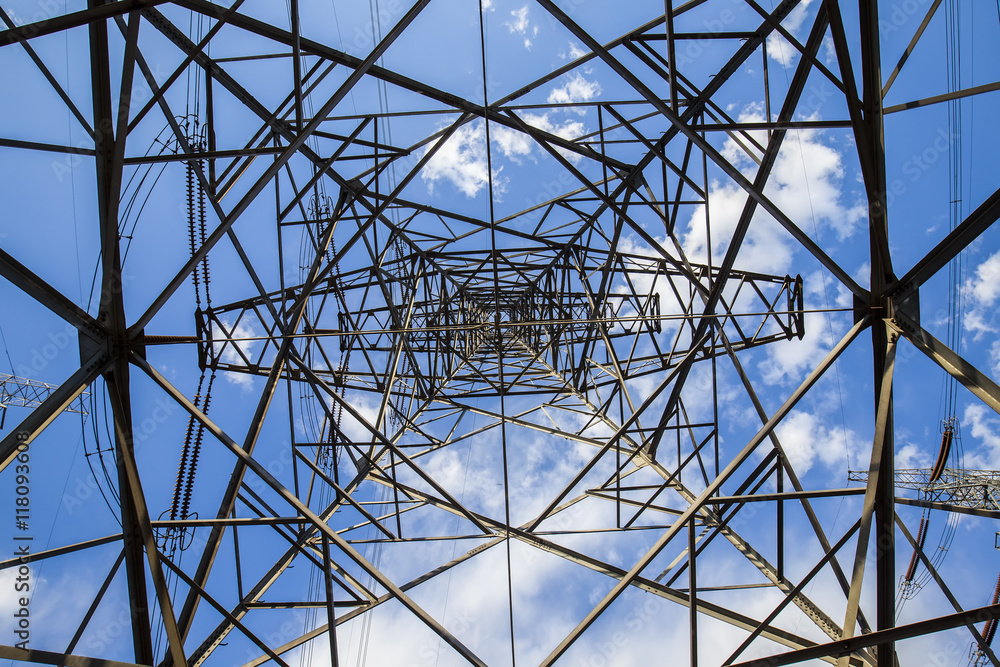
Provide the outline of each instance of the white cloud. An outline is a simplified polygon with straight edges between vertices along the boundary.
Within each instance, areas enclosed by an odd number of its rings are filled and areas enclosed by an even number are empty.
[[[744,136],[739,144],[731,138],[727,140],[720,152],[728,160],[735,165],[749,165],[746,152],[750,145]],[[742,123],[761,122],[766,120],[764,113],[765,109],[763,103],[750,103],[739,112],[737,120]],[[762,146],[767,146],[768,136],[766,130],[751,130],[746,133],[755,141]],[[753,149],[755,155],[760,156],[760,151]]]
[[[865,261],[858,267],[853,276],[856,282],[861,286],[867,288],[870,282],[871,274],[871,267],[870,262]],[[842,304],[845,307],[853,302],[851,299]]]
[[[553,448],[553,440],[538,437],[522,431],[513,439],[508,428],[507,464],[512,472],[510,479],[510,511],[512,523],[516,525],[529,521],[546,507],[555,489],[561,489],[590,459],[595,451],[582,444],[567,442]],[[420,459],[420,466],[468,508],[500,520],[504,515],[503,477],[497,473],[501,468],[498,433],[497,429],[481,434],[459,448],[450,447]],[[549,413],[558,421],[554,425],[568,433],[576,432],[588,420],[579,414],[556,410]],[[608,437],[607,426],[600,422],[596,429],[603,429],[602,433],[586,433],[593,437]],[[477,451],[476,457],[470,457],[466,446]]]
[[[992,305],[1000,294],[1000,250],[990,257],[977,268],[975,277],[969,280],[968,287],[973,297],[983,305]]]
[[[793,250],[790,241],[777,224],[768,215],[757,212],[741,247],[738,268],[770,273],[779,273],[790,267]],[[723,184],[714,180],[710,186],[709,193],[712,239],[711,256],[714,263],[718,263],[726,252],[747,199],[746,193],[733,184]],[[690,220],[682,243],[689,260],[700,263],[708,263],[709,253],[705,208],[701,206],[695,211]]]
[[[528,5],[525,5],[516,10],[513,10],[509,13],[514,17],[512,21],[505,22],[505,24],[511,32],[524,33],[526,32],[529,26],[528,14],[529,10]]]
[[[864,205],[846,206],[842,192],[844,172],[840,152],[822,142],[822,133],[809,131],[788,133],[764,192],[795,223],[814,237],[824,229],[832,230],[841,241],[852,235],[865,214]],[[839,338],[840,330],[834,316],[821,313],[806,313],[804,336],[764,347],[766,358],[757,365],[763,380],[769,384],[796,383],[826,355]],[[772,217],[758,208],[751,222],[735,265],[736,269],[781,275],[792,271],[797,243]],[[749,196],[737,185],[713,182],[709,191],[712,263],[719,263],[727,250]],[[838,305],[850,307],[854,297],[827,273],[818,271],[804,277],[807,301],[827,307]],[[707,263],[709,254],[705,207],[698,207],[692,215],[680,242],[691,262]],[[721,153],[738,167],[748,179],[753,180],[756,164],[735,141],[728,140]],[[749,106],[739,116],[741,121],[764,120],[759,106]],[[660,303],[665,312],[670,312],[674,299],[668,298]],[[766,145],[766,134],[758,133],[754,139]],[[738,313],[741,303],[731,304]]]
[[[522,118],[527,124],[564,139],[572,140],[586,133],[586,129],[583,123],[578,121],[568,121],[561,123],[554,122],[549,113],[539,114],[526,113]],[[559,149],[560,154],[575,164],[582,158],[579,154]]]
[[[237,342],[224,342],[214,344],[215,354],[220,355],[222,363],[243,366],[248,364],[239,353],[240,351],[253,363],[256,346],[261,341],[251,340],[244,340]],[[255,338],[260,336],[251,323],[245,319],[241,319],[235,327],[228,320],[222,320],[222,328],[216,330],[213,334],[214,339],[226,338],[239,339]],[[223,376],[227,381],[238,386],[242,391],[249,391],[254,385],[254,378],[251,374],[231,372],[226,371]]]
[[[831,330],[828,318],[822,313],[805,313],[804,320],[806,333],[801,340],[796,338],[767,345],[768,359],[760,363],[758,367],[762,374],[764,381],[768,384],[794,383],[802,380],[805,373],[813,369],[827,354],[836,340]]]
[[[588,54],[589,52],[581,48],[574,42],[570,42],[569,47],[568,55],[569,59],[574,60],[578,59]]]
[[[979,445],[977,449],[966,448],[966,461],[967,467],[977,469],[997,469],[1000,465],[1000,417],[983,404],[978,403],[967,405],[962,423],[972,437],[978,440]]]
[[[491,139],[504,155],[520,164],[522,158],[531,156],[535,143],[529,136],[517,130],[504,126],[491,127]]]
[[[836,51],[835,44],[832,38],[832,35],[829,34],[824,37],[823,43],[824,57],[824,63],[830,68],[836,64]]]
[[[522,158],[532,156],[536,143],[529,135],[514,129],[498,125],[491,127],[491,138],[493,146],[499,149],[504,157],[509,158],[519,163]],[[567,140],[573,140],[587,132],[583,123],[578,121],[554,122],[550,113],[536,114],[527,113],[521,118],[526,124],[546,132]],[[559,151],[574,163],[580,159],[581,155],[568,151]]]
[[[0,632],[9,646],[26,640],[16,634],[19,622],[14,613],[20,610],[20,598],[27,598],[31,622],[27,642],[28,648],[65,644],[70,637],[66,630],[76,628],[94,597],[105,574],[99,568],[111,566],[105,555],[90,554],[91,561],[80,563],[72,568],[50,569],[59,567],[57,563],[46,561],[32,563],[26,579],[15,567],[0,571],[0,590],[5,592],[0,598]],[[128,607],[112,587],[96,611],[78,646],[77,653],[95,655],[107,648],[110,639],[107,630],[114,623],[127,623],[129,618]],[[28,585],[27,589],[15,587],[20,576],[20,586]],[[47,572],[53,572],[51,579]]]
[[[21,26],[26,25],[29,21],[25,19],[16,11],[12,8],[6,10],[9,16],[12,23],[16,26]]]
[[[989,356],[993,378],[1000,378],[1000,341],[996,341],[990,346]]]
[[[822,422],[816,414],[795,410],[788,414],[775,431],[792,467],[799,476],[804,476],[817,462],[845,477],[847,464],[855,468],[860,464],[865,465],[869,462],[860,460],[866,448],[865,444],[855,432],[842,426],[830,426]],[[831,477],[827,479],[831,486],[842,484],[846,479]]]
[[[518,9],[511,11],[512,20],[504,23],[512,34],[518,34],[522,37],[525,48],[531,49],[532,44],[532,38],[538,35],[538,29],[537,25],[532,25],[528,17],[529,11],[529,7],[527,4]]]
[[[804,377],[805,373],[815,368],[841,336],[834,329],[834,316],[828,313],[808,312],[804,314],[804,337],[769,344],[766,348],[767,358],[757,366],[767,384],[798,384]],[[809,303],[820,303],[827,307],[825,285],[834,282],[831,277],[818,271],[805,277],[803,281],[806,297],[805,301]]]
[[[459,127],[428,162],[420,173],[432,193],[436,182],[443,179],[448,181],[470,198],[474,197],[489,183],[484,122],[478,121]],[[504,190],[503,182],[499,180],[500,169],[494,169],[492,174],[494,181],[494,194],[501,194]]]
[[[363,392],[352,392],[348,397],[349,403],[369,425],[374,425],[378,415],[379,405],[377,401],[372,398],[370,394]],[[355,442],[367,442],[372,440],[372,433],[370,429],[346,411],[343,411],[340,427],[348,439]],[[336,408],[336,400],[330,399],[331,410]],[[384,427],[382,432],[387,432]]]
[[[994,324],[994,305],[1000,295],[1000,250],[988,258],[976,268],[974,277],[968,279],[963,287],[963,291],[970,305],[969,309],[965,317],[965,326],[971,331],[975,332],[976,341],[985,333],[997,332],[997,328]]]
[[[908,469],[929,468],[933,462],[927,453],[923,451],[919,445],[914,443],[908,443],[897,451],[895,455],[895,465],[896,469]]]
[[[470,198],[475,197],[489,182],[488,175],[485,130],[483,121],[476,121],[459,128],[426,164],[421,174],[431,193],[439,180],[448,181]],[[491,146],[501,156],[520,164],[524,158],[533,158],[536,143],[529,135],[514,129],[498,125],[490,125]],[[565,139],[573,140],[587,132],[583,122],[572,120],[561,122],[554,121],[549,113],[539,114],[525,113],[522,118],[526,124]],[[506,191],[507,180],[500,176],[503,166],[497,167],[498,155],[494,151],[493,160],[494,195],[498,200]],[[560,153],[575,163],[582,157],[578,154],[560,149]]]
[[[523,119],[527,124],[547,132],[568,140],[572,140],[585,133],[585,128],[582,122],[576,121],[567,121],[561,124],[553,122],[548,113],[542,114],[535,114],[525,113]]]
[[[564,85],[552,90],[546,101],[551,104],[569,104],[581,102],[588,102],[601,94],[601,88],[598,82],[585,79],[578,71],[568,78]],[[577,109],[577,113],[585,113],[586,109]]]
[[[840,152],[823,143],[821,131],[788,131],[765,188],[765,194],[798,226],[808,232],[823,226],[832,229],[841,241],[851,237],[867,212],[862,204],[850,206],[843,204],[843,184],[844,170]],[[738,268],[779,274],[790,270],[795,246],[793,239],[767,214],[758,206],[740,251]],[[711,184],[709,195],[713,260],[718,261],[727,250],[747,199],[747,194],[735,184],[715,181]],[[708,254],[704,207],[699,207],[692,216],[683,239],[683,247],[692,261],[706,262]],[[757,166],[731,138],[721,152],[752,181]],[[738,116],[741,121],[763,120],[759,107],[751,106]]]
[[[767,47],[768,55],[775,61],[784,67],[788,67],[795,63],[799,54],[798,50],[775,30],[767,37]],[[794,34],[802,25],[806,17],[808,8],[813,0],[803,0],[789,14],[781,24],[790,34]]]
[[[492,11],[495,10],[494,3],[493,5],[493,0],[481,0],[481,6],[483,10],[488,10]]]
[[[844,170],[841,155],[837,150],[821,142],[822,133],[818,131],[794,131],[787,134],[768,183],[777,187],[764,190],[799,226],[807,229],[822,222],[828,224],[835,232],[839,241],[843,241],[852,236],[861,221],[867,216],[867,208],[859,202],[847,207],[841,201],[842,197]]]

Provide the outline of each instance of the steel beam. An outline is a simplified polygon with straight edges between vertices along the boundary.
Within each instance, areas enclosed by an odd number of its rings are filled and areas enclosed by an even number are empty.
[[[868,325],[868,318],[863,318],[847,333],[759,431],[730,462],[720,474],[678,518],[656,543],[629,571],[619,582],[587,615],[555,649],[540,663],[546,667],[554,663],[604,611],[667,545],[693,515],[704,505],[709,502],[725,481],[736,471],[773,429],[836,360],[840,355]]]
[[[61,653],[32,649],[25,649],[9,646],[0,645],[0,658],[10,660],[28,663],[56,665],[62,667],[145,667],[140,664]]]
[[[90,5],[87,9],[56,16],[0,31],[0,46],[11,44],[65,31],[74,28],[95,24],[108,19],[144,8],[162,4],[169,0],[116,0],[112,2]]]
[[[345,540],[288,490],[259,463],[229,436],[212,422],[181,393],[143,359],[133,355],[132,361],[224,445],[250,469],[300,514],[310,520],[312,524],[346,555],[389,592],[396,599],[467,660],[472,664],[482,667],[487,665],[430,615],[405,594],[402,590],[362,556]]]
[[[994,411],[1000,414],[1000,386],[973,365],[933,336],[910,318],[898,310],[888,325],[958,381]]]
[[[1000,617],[1000,605],[992,605],[879,631],[853,638],[829,643],[806,649],[798,650],[732,665],[732,667],[778,667],[819,658],[843,656],[859,649],[879,645],[890,645],[895,642],[913,637],[931,634],[970,623],[980,622]]]

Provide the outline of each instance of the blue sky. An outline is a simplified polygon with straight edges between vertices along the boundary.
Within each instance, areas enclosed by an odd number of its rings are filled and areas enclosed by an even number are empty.
[[[587,192],[546,213],[545,202],[607,176],[597,159],[600,127],[616,124],[606,103],[655,141],[670,124],[622,77],[536,2],[432,0],[377,64],[474,104],[504,100],[514,121],[471,119],[438,146],[424,139],[451,128],[461,115],[437,99],[365,76],[335,107],[307,148],[328,157],[365,114],[391,114],[362,130],[361,140],[408,149],[373,183],[370,151],[349,146],[333,167],[346,181],[360,174],[370,193],[388,194],[431,154],[398,195],[448,214],[393,206],[385,217],[406,231],[406,252],[447,253],[438,263],[459,272],[468,258],[528,247],[528,265],[551,258],[552,251],[523,238],[536,230],[550,240],[577,231],[599,202]],[[431,496],[444,492],[489,521],[525,525],[549,505],[633,410],[668,377],[664,368],[635,369],[603,421],[590,419],[610,390],[611,364],[599,346],[587,370],[600,387],[583,396],[553,392],[544,377],[566,370],[547,358],[532,367],[549,394],[496,397],[462,396],[458,380],[431,409],[418,414],[419,397],[400,404],[423,430],[397,433],[398,423],[378,418],[381,395],[361,373],[364,353],[354,350],[345,400],[360,416],[415,458],[399,468],[399,481]],[[517,539],[499,543],[410,591],[411,598],[489,664],[539,664],[611,588],[613,579]],[[884,127],[889,239],[896,276],[902,275],[996,189],[992,159],[1000,139],[991,126],[1000,98],[988,93],[886,114]],[[0,247],[86,311],[96,314],[100,284],[94,159],[88,156],[2,147]],[[788,132],[763,193],[863,289],[869,285],[868,210],[855,139],[850,127],[816,127],[849,118],[843,94],[814,68],[792,118],[816,125]],[[739,351],[736,356],[770,416],[853,326],[851,291],[769,215],[757,210],[733,267],[735,271],[803,278],[805,337]],[[747,195],[719,165],[708,160],[689,170],[708,198],[686,187],[672,238],[655,208],[632,202],[616,250],[629,256],[608,286],[627,316],[638,313],[631,289],[658,296],[662,315],[677,315],[692,298],[685,283],[648,271],[664,255],[717,266],[728,249]],[[118,508],[94,447],[109,448],[105,384],[98,379],[84,399],[90,415],[63,414],[32,443],[32,533],[35,552],[118,533]],[[848,470],[867,468],[875,422],[871,338],[865,331],[774,430],[805,489],[845,488]],[[121,217],[126,318],[136,320],[189,259],[183,163],[169,162],[125,169]],[[997,81],[998,7],[944,0],[884,98],[885,108]],[[991,378],[999,379],[1000,240],[989,229],[964,252],[953,285],[943,270],[920,289],[920,324]],[[537,526],[553,544],[629,570],[667,528],[671,514],[649,510],[636,521],[642,530],[616,532],[616,503],[591,493],[615,473],[614,455],[607,454],[565,496],[581,500]],[[557,663],[569,665],[629,665],[687,643],[687,608],[634,588],[621,596]],[[278,227],[275,214],[314,173],[310,160],[300,154],[249,204],[232,229],[267,293],[302,282],[313,245],[300,226]],[[121,549],[114,543],[33,566],[32,647],[62,652]],[[1,372],[59,384],[80,367],[76,330],[4,279]],[[401,585],[487,541],[468,518],[425,504],[400,515],[403,534],[447,539],[380,544],[371,525],[343,533],[393,581]],[[945,372],[905,342],[897,353],[894,403],[896,468],[929,468],[937,453],[949,384]],[[456,665],[468,663],[401,604],[391,601],[338,627],[342,664]],[[18,44],[0,47],[8,103],[0,105],[2,139],[87,147],[88,134]],[[730,358],[696,361],[682,393],[688,423],[718,422],[717,442],[706,448],[706,474],[726,465],[762,424]],[[152,518],[169,509],[187,414],[139,368],[131,369],[137,461]],[[323,398],[283,382],[262,424],[254,459],[305,500],[308,476],[289,448],[322,430]],[[302,37],[363,60],[413,3],[302,2]],[[713,96],[717,111],[742,124],[766,121],[765,60],[775,118],[801,56],[774,33]],[[205,51],[269,110],[279,106],[290,90],[292,63],[285,46],[227,25]],[[986,605],[998,562],[992,520],[962,516],[940,571],[964,608]],[[30,40],[32,48],[92,125],[87,30],[78,28]],[[960,386],[952,409],[968,469],[1000,470],[1000,417]],[[663,15],[661,3],[569,0],[558,4],[599,43],[609,42]],[[124,573],[119,571],[75,652],[131,661]],[[219,371],[208,416],[242,444],[266,378]],[[883,86],[931,5],[931,0],[901,0],[879,4]],[[698,579],[703,588],[768,581],[725,537],[717,537],[698,559]],[[761,16],[739,0],[709,0],[677,17],[677,32],[756,31]],[[201,518],[215,515],[235,458],[207,434],[191,504]],[[232,241],[225,237],[210,252],[215,307],[258,295]],[[702,89],[742,43],[737,39],[689,39],[678,45],[678,71]],[[387,245],[388,225],[381,221],[339,261],[348,310],[384,306],[386,295],[352,282],[371,262],[364,243]],[[689,325],[669,318],[653,336],[623,321],[611,327],[619,357],[691,345]],[[326,622],[320,610],[253,610],[246,625],[277,647]],[[798,503],[787,503],[785,563],[790,580],[803,576],[823,553]],[[243,149],[262,124],[254,114],[216,83],[218,149]],[[704,138],[730,167],[752,181],[768,133],[711,131]],[[148,362],[185,395],[194,395],[200,377],[194,344],[149,346]],[[240,529],[244,586],[259,579],[288,546],[268,527]],[[146,334],[196,336],[195,290],[187,279],[146,326]],[[262,306],[256,314],[218,316],[246,356],[271,364],[276,346],[263,341],[270,317]],[[901,664],[944,650],[943,664],[966,664],[970,635],[963,629],[898,644]],[[155,107],[131,130],[125,157],[177,151],[165,116]],[[670,431],[655,465],[631,471],[629,485],[656,485],[710,428],[693,428],[678,444]],[[776,560],[775,506],[758,502],[733,527],[767,558]],[[138,42],[159,85],[184,61],[180,51],[144,20]],[[313,567],[298,559],[264,597],[272,602],[322,598]],[[704,600],[762,619],[783,597],[772,588],[704,593]],[[701,614],[701,661],[720,665],[746,633]],[[862,499],[854,494],[812,502],[828,537],[837,539],[857,520]],[[204,80],[191,71],[164,95],[174,115],[205,122]],[[0,2],[17,25],[82,9],[85,2]],[[238,603],[230,530],[208,588],[229,607]],[[932,583],[899,610],[899,624],[952,611]],[[804,592],[842,624],[844,598],[828,568]],[[272,164],[270,152],[256,158],[217,204],[225,215]],[[669,85],[635,54],[618,45],[611,54],[660,97],[669,100]],[[607,132],[607,156],[631,166],[649,151],[620,126]],[[656,503],[681,510],[707,486],[694,463],[682,470],[685,492],[665,492]],[[261,653],[236,631],[208,664],[245,664]],[[303,100],[307,116],[320,109],[351,72],[340,64]],[[822,3],[803,0],[781,25],[804,44]],[[288,30],[287,4],[246,0],[239,13]],[[158,9],[196,42],[214,23],[167,3]],[[604,211],[585,237],[595,263],[609,247],[616,217]],[[374,513],[389,513],[393,507],[382,483],[361,481],[352,495]],[[792,604],[776,625],[814,641],[827,637]],[[642,573],[651,579],[682,561],[686,540],[678,537]],[[324,636],[286,655],[290,664],[326,664]],[[282,517],[295,511],[252,472],[246,484]],[[860,59],[857,9],[848,3],[841,8],[857,77]],[[117,101],[124,39],[110,22],[111,88]],[[186,649],[193,650],[221,618],[203,602]],[[738,312],[757,313],[762,301],[731,285],[723,294]],[[337,305],[312,300],[316,328],[338,329]],[[642,428],[651,429],[665,406],[669,389],[641,410]],[[179,565],[193,573],[206,531],[198,528]],[[722,491],[728,494],[771,450],[766,441]],[[373,441],[372,431],[348,413],[342,429],[358,443]],[[360,223],[345,217],[332,236],[337,249],[350,242]],[[329,520],[336,531],[365,522],[349,505]],[[816,59],[840,77],[829,30]],[[333,558],[378,595],[385,591],[340,553]],[[650,198],[665,198],[656,161],[644,173]],[[10,643],[13,602],[3,594],[0,643]],[[132,116],[151,96],[139,74],[132,95]],[[0,478],[4,502],[13,508],[15,483],[8,469]],[[687,144],[679,137],[664,148],[672,162],[684,161]],[[530,132],[578,144],[548,152]],[[932,514],[928,545],[945,533],[946,516]],[[915,533],[921,510],[899,505],[899,516]],[[511,100],[523,87],[574,62],[579,64]],[[760,639],[742,659],[784,650]],[[875,616],[871,569],[863,593],[863,610]],[[905,569],[911,551],[898,533],[897,575]],[[323,178],[321,201],[336,202],[340,186]],[[233,345],[215,350],[225,364],[241,363]],[[306,502],[314,512],[324,508],[321,482]],[[313,351],[308,363],[327,373],[335,364]],[[501,432],[494,415],[502,412],[522,420]],[[371,366],[385,370],[388,354],[368,349]],[[4,435],[29,413],[12,406]],[[949,307],[961,309],[960,329],[949,331]],[[579,289],[600,283],[595,275],[570,278]],[[840,552],[848,570],[855,552],[853,539]],[[268,60],[230,60],[260,53],[286,54]],[[640,487],[624,495],[641,503],[651,494]],[[383,270],[398,272],[390,245]],[[188,589],[181,583],[173,600],[179,607]],[[357,470],[342,457],[346,479]],[[319,60],[305,55],[303,73]],[[209,206],[209,232],[219,223]],[[687,587],[686,572],[671,586]]]

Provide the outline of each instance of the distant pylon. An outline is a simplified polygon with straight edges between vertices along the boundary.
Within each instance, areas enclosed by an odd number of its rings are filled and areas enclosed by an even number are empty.
[[[3,428],[7,408],[12,406],[17,407],[36,407],[42,404],[45,399],[59,386],[35,380],[0,373],[0,429]],[[73,413],[87,414],[81,400],[73,402],[66,410]]]

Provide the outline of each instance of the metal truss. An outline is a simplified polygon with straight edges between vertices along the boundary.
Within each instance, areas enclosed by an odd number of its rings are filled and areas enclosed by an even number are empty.
[[[314,19],[321,4],[296,0],[263,9],[243,0],[91,0],[31,21],[17,3],[1,2],[0,54],[46,91],[83,141],[59,143],[37,128],[0,128],[0,159],[13,166],[26,155],[68,160],[94,184],[79,229],[99,266],[91,303],[69,296],[59,268],[36,259],[51,239],[44,234],[0,248],[3,290],[32,305],[18,322],[44,335],[57,318],[79,331],[79,348],[51,367],[64,374],[0,441],[3,477],[13,476],[17,456],[71,457],[63,414],[87,391],[103,398],[111,453],[107,489],[119,528],[91,516],[43,550],[0,562],[0,569],[44,565],[49,580],[83,570],[103,580],[50,606],[81,611],[43,643],[0,645],[0,658],[53,665],[364,664],[354,632],[403,664],[609,664],[609,628],[659,627],[651,662],[779,665],[814,659],[842,665],[894,665],[898,642],[966,626],[985,661],[1000,664],[973,623],[1000,616],[1000,607],[961,602],[927,562],[948,605],[910,623],[896,623],[897,540],[911,535],[897,511],[895,449],[894,379],[901,350],[917,350],[1000,413],[1000,386],[920,325],[919,293],[1000,216],[999,189],[917,260],[895,257],[891,233],[910,233],[891,216],[884,118],[995,89],[927,90],[919,100],[887,106],[889,92],[920,40],[937,29],[935,0],[890,40],[878,27],[894,8],[878,2],[693,0],[624,11],[616,2],[535,0],[527,6],[575,47],[560,65],[533,64],[514,84],[492,85],[483,7],[469,4],[473,61],[415,66],[411,55],[435,41],[452,4],[430,0],[396,3],[384,22],[339,27],[365,45],[349,49]],[[807,131],[841,136],[864,185],[867,228],[864,280],[840,243],[814,229],[772,186],[780,154]],[[866,437],[864,489],[822,485],[797,471],[779,436],[792,411],[820,391],[844,354],[869,394],[867,409],[850,411],[849,427]],[[815,364],[784,384],[762,386],[760,365],[810,334],[808,292],[841,291],[853,303]],[[794,245],[795,276],[746,268],[756,229]],[[451,149],[464,140],[481,149],[486,168],[471,197],[434,180],[435,170],[471,159]],[[50,52],[56,41],[89,62],[86,92],[65,85]],[[567,77],[592,70],[601,78],[601,98],[569,101],[545,93]],[[116,603],[127,607],[127,631],[105,642],[97,619]],[[489,601],[463,617],[447,610],[452,580],[469,595]],[[794,56],[781,83],[767,53],[779,40]],[[729,220],[711,208],[713,194],[729,188],[738,206]],[[501,142],[518,142],[524,151],[499,171]],[[966,503],[936,486],[931,505]],[[558,113],[588,120],[558,127],[542,116]],[[610,36],[617,14],[643,18]],[[702,251],[692,251],[692,228],[708,239]],[[181,473],[162,473],[180,455]]]
[[[1000,498],[997,491],[1000,486],[1000,472],[996,471],[946,468],[938,478],[932,479],[932,469],[900,469],[895,471],[895,487],[903,489],[918,490],[918,499],[921,503],[951,505],[961,508],[969,508],[994,511],[1000,511]],[[867,473],[859,471],[850,471],[849,481],[866,481]]]
[[[38,407],[57,387],[53,385],[35,380],[15,376],[0,372],[0,428],[2,428],[6,415],[6,411],[9,406],[28,407]],[[87,414],[81,403],[64,408],[68,412],[75,412]]]

